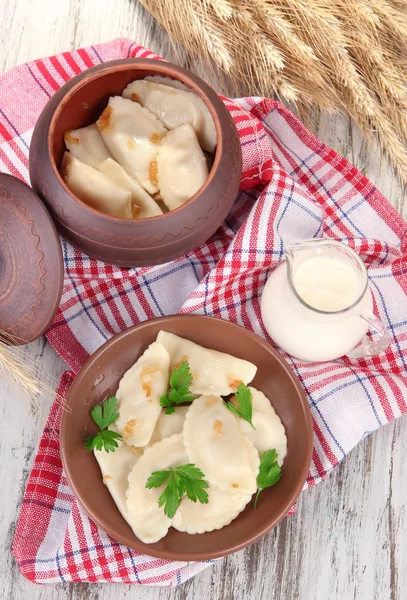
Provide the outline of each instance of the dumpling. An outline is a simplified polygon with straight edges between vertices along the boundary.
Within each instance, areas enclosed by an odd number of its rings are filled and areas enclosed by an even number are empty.
[[[257,368],[254,364],[227,354],[205,348],[193,342],[166,331],[160,331],[157,337],[157,341],[163,344],[170,356],[170,365],[172,370],[185,360],[188,360],[193,378],[190,388],[191,392],[196,395],[211,394],[225,396],[235,392],[241,382],[249,384],[255,376]]]
[[[116,184],[129,191],[132,197],[133,213],[133,217],[140,219],[164,214],[155,201],[137,181],[126,172],[124,168],[111,158],[109,158],[100,165],[100,171],[104,174]]]
[[[96,124],[74,130],[67,130],[64,134],[65,145],[74,157],[86,164],[98,170],[101,163],[107,159],[112,157],[100,133]]]
[[[80,161],[68,152],[65,152],[62,163],[61,174],[67,186],[78,198],[91,207],[101,212],[115,217],[132,218],[132,208],[131,195],[129,191],[117,185],[102,173],[90,166]]]
[[[158,186],[163,201],[170,210],[179,207],[192,197],[204,184],[208,176],[208,169],[206,159],[199,144],[195,133],[191,125],[186,123],[170,131],[162,141],[157,154]]]
[[[94,450],[94,454],[98,462],[103,477],[103,481],[110,493],[122,516],[127,520],[126,495],[128,484],[128,477],[130,473],[142,454],[142,450],[135,448],[131,448],[118,439],[118,448],[113,452],[108,453],[104,450]],[[109,427],[109,429],[114,429],[114,427]]]
[[[178,80],[165,76],[155,75],[150,76],[145,76],[145,80],[164,85],[177,89],[179,89],[190,92],[192,91],[190,87]]]
[[[152,112],[135,102],[120,96],[110,97],[108,105],[97,122],[98,129],[115,160],[151,194],[158,191],[157,180],[157,170],[156,155],[162,138],[168,130]]]
[[[260,461],[258,453],[248,438],[241,432],[235,416],[226,406],[221,397],[208,395],[194,400],[189,408],[184,421],[183,436],[185,448],[190,462],[200,468],[209,484],[231,494],[238,492],[251,495],[256,491],[257,485],[256,480],[259,468]]]
[[[126,372],[120,381],[118,390],[116,395],[119,403],[119,416],[115,423],[125,442],[129,445],[139,447],[146,446],[149,442],[161,412],[160,397],[167,392],[169,375],[169,355],[162,344],[154,341],[132,367]]]
[[[190,91],[182,91],[178,89],[146,80],[140,79],[129,84],[122,93],[123,97],[127,98],[139,103],[155,114],[164,124],[169,129],[173,129],[185,123],[189,123],[197,132],[203,122],[202,111],[195,101],[195,99]]]
[[[158,117],[168,129],[173,129],[188,122],[193,127],[199,140],[201,147],[210,152],[214,152],[217,141],[215,124],[208,108],[203,100],[195,93],[181,83],[165,77],[165,83],[152,78],[136,80],[128,85],[123,92],[123,97],[131,99],[146,107]]]
[[[188,460],[183,443],[182,434],[176,434],[161,441],[146,449],[143,455],[139,460],[128,477],[128,487],[126,505],[129,524],[138,538],[145,543],[154,543],[166,535],[172,520],[164,514],[164,507],[158,507],[158,500],[164,489],[164,485],[159,488],[149,489],[145,487],[147,480],[153,472],[187,464]]]
[[[241,513],[252,498],[252,494],[246,494],[238,492],[233,494],[228,491],[223,491],[211,485],[208,491],[209,500],[207,504],[203,504],[198,502],[194,503],[185,496],[181,501],[172,522],[172,526],[179,531],[191,534],[200,534],[222,528],[227,525]]]
[[[252,395],[253,414],[252,419],[255,430],[246,420],[236,417],[241,430],[251,441],[258,451],[261,457],[266,450],[272,449],[276,449],[278,456],[278,463],[281,466],[287,453],[287,439],[285,433],[285,429],[279,417],[263,392],[259,391],[252,387],[249,388]]]
[[[169,415],[166,414],[164,410],[161,413],[157,422],[152,436],[149,443],[151,445],[161,440],[174,434],[181,433],[183,429],[184,420],[189,406],[179,406],[175,408],[175,412]]]

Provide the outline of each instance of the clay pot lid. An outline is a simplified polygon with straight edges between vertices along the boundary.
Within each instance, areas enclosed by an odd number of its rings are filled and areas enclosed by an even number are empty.
[[[6,332],[5,340],[18,344],[24,344],[33,341],[46,331],[53,319],[61,298],[64,271],[60,241],[51,217],[40,199],[27,184],[12,176],[0,172],[0,331]]]

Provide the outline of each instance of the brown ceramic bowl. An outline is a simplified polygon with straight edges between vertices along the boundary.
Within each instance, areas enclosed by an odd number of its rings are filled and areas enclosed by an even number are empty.
[[[279,523],[293,505],[305,482],[309,469],[313,444],[313,432],[309,406],[299,381],[284,360],[263,340],[253,333],[229,322],[213,318],[194,315],[176,315],[146,321],[115,336],[92,355],[75,379],[67,399],[71,412],[64,412],[61,424],[61,455],[66,476],[76,497],[89,516],[114,539],[129,547],[152,556],[174,560],[198,561],[217,558],[239,550],[257,541]],[[119,512],[108,490],[104,485],[97,461],[83,446],[85,437],[96,434],[97,429],[90,416],[90,411],[95,405],[116,392],[120,378],[155,339],[161,328],[213,349],[228,353],[255,363],[259,369],[252,384],[270,398],[285,427],[288,440],[288,452],[284,462],[281,479],[274,487],[264,490],[260,496],[256,510],[253,509],[253,500],[231,524],[220,530],[198,535],[190,535],[171,528],[166,537],[153,544],[145,544],[138,540]]]
[[[215,91],[197,76],[171,63],[148,59],[124,59],[101,64],[78,75],[65,84],[49,101],[38,119],[32,138],[29,160],[30,179],[33,189],[45,201],[61,234],[74,246],[90,256],[111,263],[129,267],[159,264],[179,257],[196,248],[213,234],[227,215],[236,197],[239,188],[242,168],[241,148],[237,131],[230,114]],[[106,215],[89,207],[72,194],[61,178],[59,170],[65,148],[63,134],[66,129],[83,127],[96,121],[106,106],[110,96],[119,95],[130,82],[154,74],[164,75],[182,81],[201,97],[208,107],[214,119],[218,141],[213,164],[207,180],[200,190],[183,206],[162,216],[139,220],[117,218]]]

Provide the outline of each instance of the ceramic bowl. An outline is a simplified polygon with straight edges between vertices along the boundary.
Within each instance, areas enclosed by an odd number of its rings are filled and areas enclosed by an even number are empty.
[[[113,538],[126,546],[155,557],[184,561],[209,560],[235,552],[257,541],[279,523],[293,505],[305,482],[309,469],[313,444],[313,431],[309,406],[300,383],[284,359],[263,340],[253,333],[229,322],[214,318],[194,315],[176,315],[143,322],[113,337],[92,355],[74,380],[67,399],[68,410],[63,413],[61,425],[61,454],[65,473],[76,498],[90,517]],[[166,537],[153,544],[145,544],[137,538],[121,515],[103,482],[100,470],[94,455],[84,448],[84,438],[98,433],[89,413],[95,405],[116,393],[119,381],[123,375],[155,339],[161,329],[172,332],[209,348],[228,353],[257,364],[258,370],[252,385],[263,392],[271,401],[285,428],[288,441],[288,452],[283,465],[281,479],[276,485],[263,491],[259,498],[257,509],[253,509],[253,499],[236,519],[222,529],[198,535],[190,535],[171,528]]]
[[[241,150],[238,133],[231,117],[223,102],[214,90],[197,76],[171,63],[149,59],[124,59],[101,64],[78,75],[65,84],[49,101],[38,119],[32,138],[29,160],[30,179],[33,189],[44,201],[50,210],[59,231],[73,246],[92,257],[111,263],[129,267],[160,264],[184,255],[206,241],[216,230],[227,215],[237,195],[240,183],[242,165]],[[116,218],[101,213],[89,207],[72,194],[61,178],[59,170],[65,148],[63,134],[65,130],[86,126],[96,121],[106,106],[110,96],[119,95],[130,82],[154,74],[166,76],[182,81],[203,99],[212,114],[216,128],[218,141],[213,164],[207,180],[200,190],[181,207],[161,216],[138,220]]]

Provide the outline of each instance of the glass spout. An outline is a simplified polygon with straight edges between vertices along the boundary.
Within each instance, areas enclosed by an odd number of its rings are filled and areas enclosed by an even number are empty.
[[[295,272],[298,265],[304,260],[320,253],[319,249],[321,248],[323,241],[319,239],[313,239],[287,245],[284,253],[286,259],[287,277],[290,287],[294,294],[298,296],[295,284]]]

